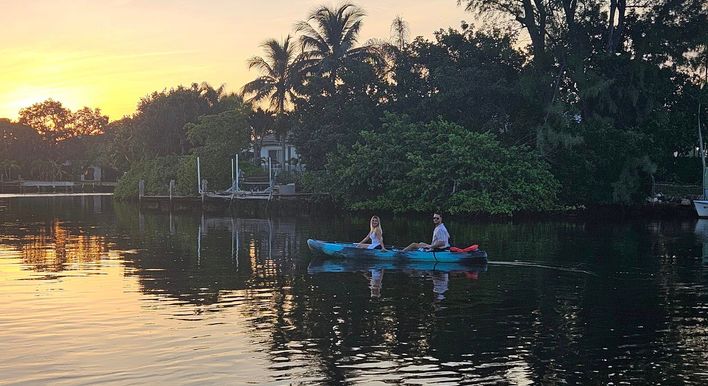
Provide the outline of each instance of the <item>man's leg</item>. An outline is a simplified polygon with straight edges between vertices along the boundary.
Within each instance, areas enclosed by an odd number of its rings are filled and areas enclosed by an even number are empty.
[[[430,246],[430,245],[426,243],[421,242],[419,243],[411,243],[410,245],[403,249],[403,252],[406,252],[411,250],[415,250],[421,248],[426,248]]]
[[[414,250],[418,248],[419,243],[411,243],[411,244],[404,248],[402,251],[405,252],[412,250]]]

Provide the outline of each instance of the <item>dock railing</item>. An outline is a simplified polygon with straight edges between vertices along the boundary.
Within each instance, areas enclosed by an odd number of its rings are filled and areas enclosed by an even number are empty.
[[[702,197],[702,189],[700,185],[686,184],[662,183],[655,183],[653,186],[653,191],[654,197],[663,197],[667,201],[684,199],[696,199]]]

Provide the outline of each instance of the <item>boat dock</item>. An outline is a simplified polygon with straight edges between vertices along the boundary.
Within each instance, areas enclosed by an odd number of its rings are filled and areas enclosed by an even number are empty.
[[[216,212],[231,211],[241,215],[260,216],[271,213],[288,214],[300,214],[307,213],[316,209],[319,210],[331,206],[331,201],[328,194],[297,193],[299,194],[275,194],[267,196],[261,195],[237,195],[231,196],[208,194],[201,196],[143,196],[139,198],[139,204],[141,208],[163,211],[163,212],[178,211],[203,210],[209,212]]]
[[[95,181],[52,181],[30,180],[16,180],[12,181],[0,181],[0,193],[14,194],[49,193],[109,193],[114,191],[117,182]]]
[[[170,183],[169,195],[144,195],[144,183],[140,181],[138,201],[142,208],[164,211],[177,211],[198,209],[208,211],[219,211],[230,210],[245,215],[260,215],[273,212],[285,214],[292,214],[305,213],[316,208],[320,210],[332,205],[329,193],[294,193],[294,187],[275,186],[271,189],[260,191],[241,191],[207,192],[205,183],[199,195],[186,196],[171,194],[174,190],[174,182]]]
[[[255,216],[276,212],[282,214],[303,214],[315,209],[320,211],[326,208],[334,208],[329,193],[296,192],[294,183],[282,184],[276,184],[270,158],[268,160],[268,175],[242,178],[238,163],[238,155],[231,162],[231,185],[228,189],[220,191],[209,191],[207,179],[201,179],[200,158],[196,159],[197,178],[198,184],[197,195],[189,196],[181,196],[175,195],[175,180],[169,181],[168,195],[145,195],[145,182],[141,180],[138,187],[138,200],[142,208],[157,209],[163,211],[199,209],[207,211],[215,211],[230,210],[242,215],[250,215]]]

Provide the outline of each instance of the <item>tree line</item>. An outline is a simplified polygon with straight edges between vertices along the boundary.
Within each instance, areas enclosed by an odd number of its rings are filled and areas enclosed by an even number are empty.
[[[101,141],[100,136],[110,120],[100,110],[85,107],[73,112],[57,101],[49,99],[20,110],[18,122],[13,122],[8,119],[0,119],[0,180],[13,180],[21,177],[45,180],[59,180],[67,178],[72,174],[79,174],[98,154],[96,147]]]
[[[308,172],[296,177],[304,189],[329,192],[344,208],[409,211],[439,208],[455,213],[508,213],[571,206],[639,202],[650,194],[653,181],[694,184],[700,180],[700,160],[696,155],[697,129],[706,104],[705,84],[708,56],[708,6],[700,0],[550,0],[472,0],[456,2],[478,22],[436,31],[432,39],[409,37],[407,22],[399,17],[392,22],[390,37],[360,43],[360,34],[366,18],[364,10],[350,3],[334,8],[322,6],[304,17],[284,40],[265,40],[262,55],[251,58],[246,64],[260,74],[235,95],[202,83],[149,94],[139,102],[135,115],[93,127],[87,117],[100,115],[99,110],[83,109],[84,123],[31,119],[0,122],[1,128],[32,126],[41,143],[57,145],[95,137],[95,158],[122,175],[117,195],[132,195],[139,179],[148,180],[148,190],[162,190],[169,179],[176,179],[183,193],[193,193],[197,184],[193,160],[199,155],[211,186],[229,186],[228,158],[258,146],[269,132],[296,145]],[[22,158],[2,157],[16,161],[27,174]],[[5,176],[19,173],[16,167]]]

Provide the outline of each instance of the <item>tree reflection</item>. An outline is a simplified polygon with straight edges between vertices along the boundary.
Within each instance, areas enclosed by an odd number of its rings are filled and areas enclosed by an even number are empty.
[[[90,235],[85,228],[62,222],[58,219],[54,219],[38,226],[34,224],[17,227],[3,225],[0,230],[5,239],[2,243],[19,252],[25,268],[40,272],[61,272],[67,270],[83,270],[88,268],[88,264],[95,265],[110,250],[106,237],[99,235]]]
[[[2,244],[22,252],[23,263],[32,270],[45,271],[80,268],[82,263],[96,264],[110,251],[123,251],[124,272],[139,282],[140,291],[159,304],[166,317],[204,323],[208,315],[222,315],[225,323],[245,322],[254,344],[271,356],[271,370],[286,379],[307,373],[331,383],[386,381],[394,383],[422,383],[441,374],[459,384],[484,379],[492,383],[595,383],[688,382],[705,372],[704,349],[708,332],[703,322],[708,301],[703,290],[707,272],[702,248],[707,239],[702,222],[653,222],[649,223],[563,222],[472,224],[450,222],[456,240],[478,241],[490,254],[489,272],[373,266],[336,273],[309,274],[310,255],[305,240],[310,237],[341,241],[357,237],[369,218],[239,218],[223,215],[140,212],[136,206],[102,204],[100,213],[76,201],[55,206],[9,204],[0,221]],[[387,221],[390,241],[414,239],[431,228],[427,219]],[[531,262],[527,265],[500,264],[500,262]]]
[[[585,223],[495,224],[491,226],[454,224],[458,239],[480,240],[493,257],[527,258],[544,264],[568,264],[600,273],[601,278],[575,273],[562,274],[541,268],[494,268],[494,280],[475,280],[479,273],[435,272],[366,269],[357,274],[305,275],[306,237],[323,234],[332,239],[346,239],[353,230],[311,219],[240,219],[228,217],[199,218],[149,214],[140,237],[146,247],[131,259],[144,291],[177,298],[200,307],[225,308],[234,306],[226,298],[239,296],[239,312],[252,326],[253,330],[270,334],[267,342],[275,370],[296,371],[283,363],[305,361],[333,383],[362,376],[356,363],[369,363],[395,372],[412,363],[447,373],[459,381],[467,380],[471,367],[477,375],[511,383],[528,381],[581,383],[586,380],[610,381],[611,370],[594,372],[610,363],[626,367],[629,360],[641,367],[647,367],[656,357],[626,357],[622,350],[628,344],[653,348],[668,338],[642,332],[665,329],[670,311],[656,295],[662,291],[651,282],[639,287],[635,281],[654,269],[652,239],[668,252],[677,246],[671,240],[653,236],[645,228],[625,225]],[[615,377],[617,381],[641,379],[645,373],[629,370]],[[630,267],[636,267],[627,278],[621,277]],[[669,368],[656,374],[672,373]],[[392,223],[388,232],[398,229]],[[509,253],[501,256],[495,249]]]

